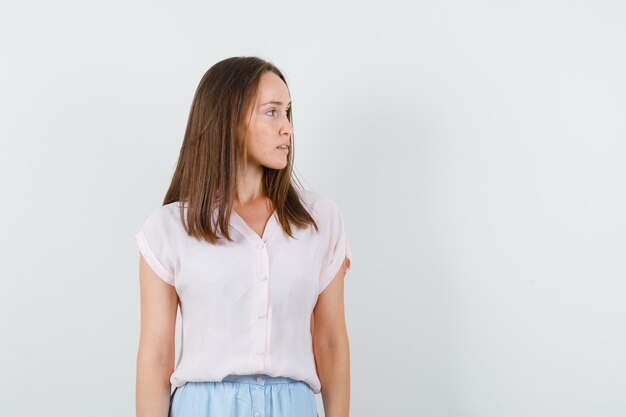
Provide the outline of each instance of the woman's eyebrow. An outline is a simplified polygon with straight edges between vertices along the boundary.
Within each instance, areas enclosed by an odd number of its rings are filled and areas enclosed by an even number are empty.
[[[271,101],[261,104],[261,106],[269,104],[279,105],[283,105],[283,102],[279,101]],[[290,100],[288,104],[287,102],[287,105],[291,105],[291,101]]]

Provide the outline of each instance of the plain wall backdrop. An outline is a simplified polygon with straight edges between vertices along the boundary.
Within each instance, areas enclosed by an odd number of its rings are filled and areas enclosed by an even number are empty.
[[[134,416],[136,356],[139,338],[138,253],[133,239],[149,212],[160,205],[174,169],[195,88],[208,67],[231,55],[255,55],[272,61],[287,74],[293,105],[296,173],[306,187],[332,196],[341,208],[353,251],[353,266],[346,278],[346,309],[351,351],[351,415],[355,417],[396,416],[455,417],[616,417],[626,415],[626,4],[622,1],[391,1],[379,2],[120,2],[4,2],[0,8],[0,177],[2,181],[0,249],[2,277],[0,296],[0,415],[9,417]]]

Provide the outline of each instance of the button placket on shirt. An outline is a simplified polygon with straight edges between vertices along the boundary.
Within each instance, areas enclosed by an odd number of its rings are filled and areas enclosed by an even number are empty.
[[[254,302],[253,311],[256,317],[253,328],[253,338],[254,348],[261,362],[263,362],[266,346],[267,316],[269,297],[269,287],[267,278],[269,271],[269,258],[266,243],[259,239],[259,243],[257,243],[256,269],[257,278],[254,285],[256,289],[256,299]],[[263,363],[258,365],[264,365]]]
[[[267,223],[262,237],[249,227],[241,217],[235,212],[233,212],[234,226],[256,249],[253,283],[253,293],[251,310],[252,330],[252,343],[254,368],[265,369],[266,365],[265,360],[267,341],[267,333],[269,322],[268,312],[270,296],[269,291],[269,259],[267,243],[271,236],[277,226],[275,219],[275,213],[273,213]]]

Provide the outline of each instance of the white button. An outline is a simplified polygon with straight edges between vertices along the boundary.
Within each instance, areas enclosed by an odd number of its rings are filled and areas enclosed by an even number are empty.
[[[263,275],[258,278],[261,280],[265,280],[267,279],[267,275]]]
[[[257,376],[256,381],[258,382],[262,382],[264,378],[261,376]]]
[[[255,411],[253,415],[255,416],[253,417],[260,417],[261,413],[259,411]]]
[[[266,313],[265,312],[261,312],[257,314],[258,318],[262,318],[266,317]]]
[[[264,244],[260,243],[256,246],[260,249],[262,249],[264,246]]]

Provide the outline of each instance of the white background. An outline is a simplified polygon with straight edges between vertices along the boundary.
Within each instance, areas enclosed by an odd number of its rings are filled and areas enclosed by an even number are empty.
[[[306,187],[332,196],[341,208],[353,251],[353,265],[346,278],[346,307],[351,349],[351,416],[504,417],[614,417],[626,415],[626,17],[626,4],[621,1],[419,1],[413,2],[139,2],[3,2],[0,8],[0,177],[2,181],[0,249],[2,266],[0,416],[134,416],[135,370],[139,331],[138,253],[133,239],[149,212],[160,205],[174,169],[195,88],[204,72],[217,61],[233,55],[255,55],[272,61],[287,74],[293,102],[296,172]]]

